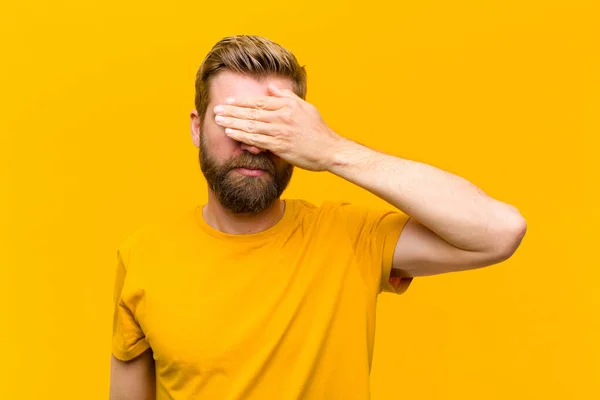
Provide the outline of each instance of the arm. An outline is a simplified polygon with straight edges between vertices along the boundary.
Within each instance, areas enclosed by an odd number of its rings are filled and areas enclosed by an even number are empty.
[[[481,190],[463,178],[423,163],[408,160],[381,153],[346,139],[341,139],[332,154],[327,170],[371,192],[407,214],[411,217],[398,241],[392,267],[399,276],[422,276],[476,268],[491,265],[509,258],[518,247],[526,231],[526,223],[518,211],[512,206],[489,197]]]
[[[152,351],[149,349],[139,356],[129,361],[122,361],[111,355],[110,392],[109,400],[155,400],[155,386],[154,363]]]
[[[273,95],[260,98],[232,99],[214,109],[216,123],[225,128],[225,134],[235,140],[270,151],[293,165],[312,171],[329,171],[375,194],[411,217],[399,238],[393,262],[394,275],[410,277],[470,269],[494,264],[506,259],[514,253],[526,231],[525,221],[514,207],[491,198],[465,179],[431,166],[378,152],[339,136],[324,123],[317,109],[288,90],[282,90],[270,84],[267,91]],[[249,112],[252,107],[257,112]]]

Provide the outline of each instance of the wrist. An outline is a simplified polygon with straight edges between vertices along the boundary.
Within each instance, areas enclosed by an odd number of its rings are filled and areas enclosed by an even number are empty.
[[[373,151],[365,146],[346,138],[340,136],[330,150],[330,155],[328,164],[326,170],[331,173],[343,177],[355,167],[361,168],[367,162]]]

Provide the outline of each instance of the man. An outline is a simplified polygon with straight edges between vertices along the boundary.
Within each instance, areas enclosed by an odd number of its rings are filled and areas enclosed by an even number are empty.
[[[315,108],[306,102],[306,73],[291,52],[262,37],[240,36],[223,39],[213,47],[200,68],[196,82],[196,108],[191,114],[192,138],[199,151],[201,168],[208,185],[208,203],[172,221],[140,230],[118,249],[110,399],[368,399],[377,296],[383,291],[404,293],[414,277],[465,270],[497,264],[513,255],[526,231],[526,223],[516,208],[489,197],[466,180],[431,166],[381,153],[342,137],[327,126]],[[312,171],[328,171],[367,190],[387,201],[395,210],[374,210],[343,202],[325,202],[319,207],[302,200],[280,198],[291,178],[294,166]]]

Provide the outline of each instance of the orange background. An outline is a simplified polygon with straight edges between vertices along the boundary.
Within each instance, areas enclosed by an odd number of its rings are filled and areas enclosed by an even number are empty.
[[[595,1],[457,1],[381,2],[304,1],[226,2],[172,1],[164,3],[66,0],[57,2],[4,0],[0,6],[1,73],[0,164],[0,305],[0,399],[107,399],[113,287],[116,247],[141,224],[205,201],[206,188],[189,134],[188,115],[193,106],[194,73],[211,46],[223,36],[242,33],[264,35],[291,49],[309,73],[308,99],[338,133],[401,157],[427,162],[467,178],[493,196],[517,206],[528,220],[528,233],[518,253],[502,265],[476,271],[418,279],[405,296],[381,296],[372,383],[373,399],[600,399],[600,313],[598,243],[598,147],[600,92],[599,11]],[[298,171],[284,197],[301,197],[317,203],[327,199],[346,199],[375,206],[384,204],[367,192],[329,174]]]

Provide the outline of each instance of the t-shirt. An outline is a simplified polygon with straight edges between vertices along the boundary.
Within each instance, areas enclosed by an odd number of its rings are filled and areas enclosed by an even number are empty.
[[[326,201],[320,207],[299,199],[286,199],[283,216],[274,226],[258,233],[242,235],[226,234],[210,227],[204,220],[200,206],[172,220],[141,229],[126,240],[119,249],[115,289],[115,307],[112,344],[112,355],[121,360],[131,360],[151,347],[155,362],[157,399],[369,399],[369,377],[373,353],[377,296],[384,291],[403,293],[411,283],[410,279],[394,279],[390,276],[395,245],[409,217],[396,210],[375,210],[344,202]]]

